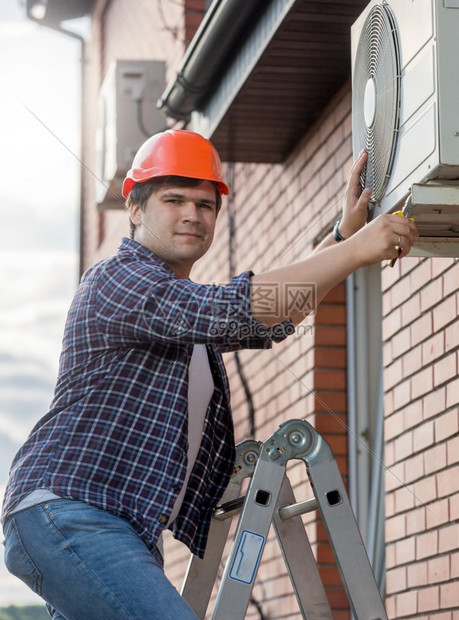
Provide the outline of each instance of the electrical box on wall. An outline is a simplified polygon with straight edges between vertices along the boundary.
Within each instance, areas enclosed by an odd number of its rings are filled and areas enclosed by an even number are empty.
[[[121,186],[126,172],[130,169],[134,155],[143,142],[149,137],[165,129],[166,121],[164,114],[156,108],[156,101],[165,88],[165,65],[164,61],[128,60],[116,60],[109,68],[105,76],[99,93],[97,130],[96,135],[97,179],[96,200],[100,209],[115,208],[124,208],[124,203],[121,193]]]

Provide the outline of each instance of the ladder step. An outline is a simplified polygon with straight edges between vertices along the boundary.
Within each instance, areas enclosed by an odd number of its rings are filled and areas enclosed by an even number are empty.
[[[289,504],[278,508],[279,515],[282,520],[287,520],[296,516],[304,514],[318,509],[318,504],[315,498],[312,498],[301,502]],[[236,499],[229,501],[217,506],[214,511],[213,518],[222,521],[233,517],[241,513],[246,497],[245,495]]]

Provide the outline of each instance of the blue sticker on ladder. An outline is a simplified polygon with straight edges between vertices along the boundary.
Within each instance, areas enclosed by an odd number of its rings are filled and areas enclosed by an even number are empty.
[[[258,564],[261,556],[265,541],[265,537],[248,530],[243,530],[229,574],[230,578],[237,581],[248,584],[252,583],[255,576]]]

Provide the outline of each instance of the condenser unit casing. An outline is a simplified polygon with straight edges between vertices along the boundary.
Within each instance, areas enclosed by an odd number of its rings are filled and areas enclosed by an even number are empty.
[[[98,109],[98,120],[96,136],[96,155],[97,159],[96,172],[96,198],[99,209],[116,208],[123,208],[124,202],[121,193],[121,187],[125,174],[130,168],[135,154],[143,142],[150,136],[166,128],[165,115],[156,108],[156,101],[165,88],[165,65],[164,61],[118,60],[111,64],[105,76],[99,92]]]
[[[353,99],[353,149],[355,158],[363,147],[372,149],[370,177],[378,187],[373,198],[375,216],[400,209],[410,192],[416,200],[414,216],[422,237],[413,255],[442,255],[440,240],[444,240],[444,255],[457,255],[459,235],[459,0],[372,0],[351,28]],[[435,245],[434,251],[422,251],[423,239],[428,246],[432,237]]]

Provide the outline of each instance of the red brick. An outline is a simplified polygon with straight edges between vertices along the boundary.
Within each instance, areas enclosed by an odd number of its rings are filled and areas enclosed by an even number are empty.
[[[415,497],[412,490],[409,486],[405,486],[395,491],[395,509],[397,513],[402,512],[409,510],[415,506]]]
[[[406,567],[400,567],[387,571],[386,582],[386,591],[388,595],[405,590],[406,588],[407,577],[406,576]]]
[[[332,412],[336,414],[345,412],[347,407],[346,396],[345,391],[330,392],[321,390],[320,392],[314,395],[314,412]]]
[[[395,515],[395,492],[385,493],[385,509],[386,519],[388,519],[393,516]]]
[[[321,303],[345,303],[346,299],[346,287],[344,283],[341,283],[329,291]]]
[[[347,455],[347,436],[341,436],[335,435],[333,436],[327,436],[327,440],[330,446],[335,457],[338,455]]]
[[[422,403],[418,400],[406,405],[403,410],[404,426],[405,429],[409,429],[414,427],[418,425],[423,419],[423,410]]]
[[[393,405],[394,399],[393,390],[390,390],[384,393],[384,410],[388,416],[394,411],[394,407]]]
[[[391,343],[384,340],[383,343],[383,364],[384,368],[388,367],[392,362],[393,361],[392,352],[390,344]]]
[[[385,420],[384,425],[384,435],[386,442],[398,436],[403,432],[404,428],[404,411],[398,411]]]
[[[395,552],[396,551],[395,546],[395,544],[390,544],[390,543],[386,545],[386,565],[387,569],[389,569],[397,565]]]
[[[435,360],[442,356],[445,350],[445,336],[443,331],[439,333],[434,333],[434,335],[427,340],[422,343],[422,365],[425,366],[431,363]],[[434,313],[434,323],[435,321],[435,314],[436,310]]]
[[[408,431],[401,436],[395,440],[395,457],[397,461],[403,460],[412,454],[413,450],[413,435],[411,431]]]
[[[402,539],[406,536],[405,519],[405,515],[398,515],[387,519],[385,525],[386,541],[389,542]]]
[[[409,616],[415,614],[417,610],[417,597],[415,591],[410,591],[401,593],[396,596],[396,609],[397,617]]]
[[[427,570],[427,561],[417,562],[407,566],[407,580],[408,588],[414,588],[419,586],[428,585]]]
[[[443,497],[457,492],[459,476],[459,465],[447,469],[437,474],[437,489],[438,497]]]
[[[412,293],[410,289],[409,283],[405,277],[404,279],[400,279],[394,284],[390,290],[391,302],[392,309],[402,305],[409,299]]]
[[[428,560],[428,579],[431,584],[445,581],[449,580],[450,576],[450,560],[449,556],[442,556]]]
[[[421,371],[411,378],[411,396],[413,400],[429,392],[433,389],[433,378],[432,367],[427,367]]]
[[[444,294],[445,296],[456,291],[458,287],[457,284],[459,278],[458,273],[458,262],[447,272],[443,276]]]
[[[424,419],[434,416],[443,411],[444,411],[446,404],[446,387],[442,387],[434,390],[430,392],[423,397],[422,406],[422,414]]]
[[[434,475],[432,475],[416,482],[414,491],[417,499],[424,504],[436,499],[437,495],[436,484],[436,479]]]
[[[457,378],[453,381],[449,382],[446,386],[446,408],[450,408],[456,406],[459,401],[459,378]]]
[[[430,308],[435,305],[442,299],[443,293],[443,284],[441,279],[438,279],[431,282],[421,290],[421,310],[423,313]]]
[[[419,289],[424,288],[426,284],[430,283],[432,279],[431,270],[431,265],[430,261],[422,261],[409,275],[411,290],[412,292]]]
[[[393,392],[394,396],[394,409],[396,410],[402,407],[406,404],[410,402],[411,398],[411,380],[405,380],[394,388]]]
[[[331,414],[328,412],[316,412],[314,419],[314,427],[317,432],[323,435],[335,434],[345,434],[347,427],[346,423],[348,417],[344,414]]]
[[[396,613],[395,602],[396,604],[395,596],[391,597],[387,597],[385,601],[385,606],[388,618],[391,619],[396,618]]]
[[[445,338],[445,350],[446,352],[455,348],[459,347],[459,329],[458,322],[456,321],[451,325],[450,325],[444,330]]]
[[[448,551],[454,551],[458,549],[459,543],[459,523],[455,523],[439,530],[439,552],[442,553]]]
[[[442,444],[438,444],[423,453],[424,465],[424,470],[426,475],[433,473],[437,471],[446,467],[446,446],[443,442]]]
[[[315,342],[316,346],[337,346],[339,345],[344,346],[346,342],[346,331],[344,327],[328,327],[319,326],[314,329],[315,338]]]
[[[430,259],[431,263],[432,271],[432,277],[436,277],[446,271],[453,268],[455,264],[456,260],[455,258],[439,257],[434,257]]]
[[[322,302],[318,308],[316,314],[316,325],[345,325],[346,321],[346,308],[344,304],[329,304]]]
[[[410,328],[411,334],[411,343],[413,347],[420,342],[424,340],[432,334],[432,313],[430,312],[421,316],[421,317],[411,324]]]
[[[449,507],[450,520],[452,521],[459,520],[459,494],[453,495],[455,496],[450,497],[448,501]]]
[[[342,586],[342,582],[340,576],[338,568],[335,566],[319,566],[319,570],[322,582],[326,586]]]
[[[403,373],[402,364],[402,357],[393,362],[390,366],[386,367],[384,371],[384,386],[385,390],[388,390],[399,384],[402,378],[402,371]]]
[[[406,300],[401,308],[401,317],[403,326],[407,326],[420,316],[421,313],[420,298],[419,292],[418,294],[413,295],[408,299]]]
[[[406,531],[407,535],[416,534],[425,531],[426,527],[426,509],[422,506],[406,513]]]
[[[344,390],[346,387],[346,375],[345,371],[335,370],[325,370],[316,370],[314,373],[314,389],[317,390],[325,389],[326,390]]]
[[[451,555],[451,579],[454,579],[459,578],[459,552],[457,552]]]
[[[438,554],[438,532],[434,530],[419,535],[416,539],[416,559],[421,559]]]
[[[314,350],[314,364],[316,368],[345,368],[347,364],[346,355],[346,349],[333,347],[327,348],[322,348],[316,347]]]
[[[430,530],[430,529],[437,528],[441,525],[449,522],[449,504],[448,499],[445,498],[432,503],[425,509],[426,515],[426,528]]]
[[[457,434],[459,430],[458,418],[459,418],[459,410],[453,410],[444,414],[439,418],[435,419],[435,440],[439,442],[447,438]]]
[[[415,560],[416,554],[415,541],[415,537],[412,537],[395,542],[395,559],[397,565],[407,564]]]
[[[459,599],[459,580],[454,582],[440,585],[440,607],[443,608],[457,607]]]
[[[433,324],[434,332],[437,332],[444,328],[446,325],[456,320],[457,318],[456,305],[456,301],[454,296],[450,296],[445,299],[434,309],[433,314]]]
[[[419,345],[413,348],[409,351],[403,356],[403,378],[407,377],[419,371],[423,366],[423,356],[422,347],[425,345]]]
[[[439,609],[439,586],[433,586],[419,590],[418,595],[418,612],[434,611]]]
[[[410,458],[405,461],[405,468],[404,481],[406,485],[424,476],[424,454],[420,454]]]
[[[406,327],[397,333],[393,336],[391,341],[392,351],[393,358],[395,359],[411,349],[412,343],[411,345],[410,327]]]
[[[457,374],[456,369],[457,367],[456,356],[455,352],[450,354],[441,360],[435,363],[434,368],[434,383],[435,387],[436,387],[447,381],[451,380],[455,378]]]
[[[424,423],[419,427],[413,430],[413,448],[415,452],[419,451],[424,450],[429,447],[434,443],[434,421]]]

